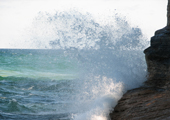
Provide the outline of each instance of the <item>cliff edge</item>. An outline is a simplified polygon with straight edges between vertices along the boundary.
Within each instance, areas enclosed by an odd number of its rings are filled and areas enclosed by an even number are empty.
[[[151,38],[150,47],[144,50],[147,66],[148,75],[147,76],[147,81],[143,84],[146,84],[142,87],[127,91],[123,96],[118,102],[114,109],[115,110],[110,113],[110,116],[111,120],[164,120],[170,120],[170,0],[168,0],[167,19],[167,26],[160,30],[156,31],[154,36]]]

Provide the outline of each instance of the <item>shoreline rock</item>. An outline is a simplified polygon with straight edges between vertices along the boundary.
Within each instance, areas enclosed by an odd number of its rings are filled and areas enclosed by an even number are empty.
[[[117,105],[115,106],[114,110],[110,115],[111,120],[152,120],[166,120],[170,119],[170,90],[160,88],[152,87],[142,87],[131,90],[130,90],[126,93],[123,96],[119,101]]]
[[[167,17],[167,26],[162,29],[156,31],[154,36],[151,38],[151,42],[150,47],[144,50],[147,67],[148,74],[147,77],[147,81],[145,82],[143,87],[141,87],[127,91],[123,96],[118,102],[114,109],[115,110],[110,113],[110,116],[111,120],[164,120],[170,120],[170,0],[168,0]]]
[[[168,26],[164,28],[155,32],[155,37],[154,35],[151,39],[151,46],[148,48],[144,50],[147,66],[148,76],[147,80],[145,83],[146,85],[158,87],[164,87],[162,88],[170,87],[170,26]]]

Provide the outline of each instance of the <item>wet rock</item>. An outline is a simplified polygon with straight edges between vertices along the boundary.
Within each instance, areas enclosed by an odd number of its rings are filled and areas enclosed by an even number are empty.
[[[168,0],[168,12],[167,17],[168,21],[167,22],[167,26],[164,28],[155,32],[155,35],[151,38],[151,42],[150,47],[144,50],[147,66],[148,75],[147,76],[147,81],[143,84],[145,84],[144,87],[137,88],[129,91],[123,95],[123,97],[119,100],[117,105],[115,106],[114,111],[111,112],[110,115],[111,120],[170,120],[170,0]]]
[[[127,92],[119,101],[117,105],[114,109],[114,110],[110,115],[111,120],[166,120],[170,119],[170,91],[166,89],[162,89],[153,87],[142,87],[140,88],[134,89]]]

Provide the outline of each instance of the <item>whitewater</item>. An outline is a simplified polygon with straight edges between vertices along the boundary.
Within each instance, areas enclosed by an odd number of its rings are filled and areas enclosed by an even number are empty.
[[[143,51],[149,44],[147,36],[143,33],[143,29],[133,24],[124,16],[114,11],[108,22],[107,21],[101,22],[97,20],[94,14],[82,12],[76,9],[71,10],[57,11],[50,12],[49,10],[37,12],[31,20],[31,24],[24,26],[24,28],[19,36],[8,37],[12,42],[8,43],[5,35],[1,38],[1,42],[8,46],[0,50],[0,119],[5,120],[66,120],[109,120],[109,114],[122,96],[126,91],[143,85],[143,83],[146,79],[147,73],[145,59]]]

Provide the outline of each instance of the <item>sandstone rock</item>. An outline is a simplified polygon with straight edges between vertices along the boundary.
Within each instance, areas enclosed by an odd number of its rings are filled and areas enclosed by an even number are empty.
[[[170,120],[170,0],[168,0],[167,25],[166,27],[160,30],[156,31],[154,36],[151,39],[151,43],[150,47],[145,50],[144,50],[147,66],[148,73],[147,78],[147,80],[144,87],[137,88],[129,91],[125,94],[123,96],[118,102],[118,103],[114,109],[114,111],[110,113],[110,116],[111,120],[164,120]]]
[[[142,87],[140,88],[134,89],[129,91],[125,94],[124,95],[118,103],[114,110],[110,115],[111,120],[170,120],[170,92],[169,90],[152,87]]]

